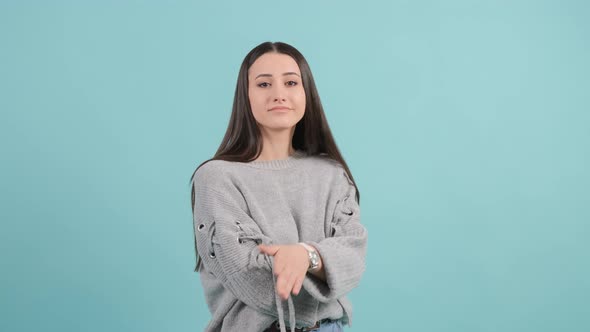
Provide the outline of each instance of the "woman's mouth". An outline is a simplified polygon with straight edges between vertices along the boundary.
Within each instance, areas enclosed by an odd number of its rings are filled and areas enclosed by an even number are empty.
[[[270,111],[274,111],[285,112],[289,110],[291,110],[287,107],[281,106],[276,106],[278,107],[274,107],[269,110]]]

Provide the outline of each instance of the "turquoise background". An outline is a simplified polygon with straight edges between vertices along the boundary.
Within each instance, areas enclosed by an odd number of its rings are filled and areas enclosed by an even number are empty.
[[[209,317],[198,275],[193,270],[195,262],[188,181],[196,166],[213,155],[227,127],[239,65],[248,51],[262,41],[285,41],[297,47],[309,61],[334,135],[360,187],[363,221],[369,231],[368,269],[360,285],[349,294],[355,309],[352,331],[590,331],[590,64],[590,7],[586,1],[301,1],[297,2],[215,1],[2,1],[0,5],[1,219],[0,331],[202,331]]]

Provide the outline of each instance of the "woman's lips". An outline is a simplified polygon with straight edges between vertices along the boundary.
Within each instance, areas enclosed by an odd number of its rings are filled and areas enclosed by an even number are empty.
[[[270,111],[274,111],[285,112],[291,110],[287,107],[273,107],[275,108],[271,108]]]

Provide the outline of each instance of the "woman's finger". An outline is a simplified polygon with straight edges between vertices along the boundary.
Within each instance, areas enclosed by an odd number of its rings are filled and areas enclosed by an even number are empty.
[[[261,244],[259,245],[258,246],[259,250],[263,253],[273,256],[279,251],[280,247],[279,245],[267,245]]]
[[[293,291],[292,291],[294,295],[298,295],[300,291],[302,286],[302,282],[304,277],[300,277],[302,276],[296,278],[293,288]]]
[[[278,275],[276,287],[277,292],[281,298],[286,299],[288,298],[290,291],[287,287],[289,275],[286,273],[282,273]]]
[[[287,276],[285,284],[284,291],[286,298],[287,298],[292,291],[293,288],[297,278],[295,274],[296,273],[290,272]]]

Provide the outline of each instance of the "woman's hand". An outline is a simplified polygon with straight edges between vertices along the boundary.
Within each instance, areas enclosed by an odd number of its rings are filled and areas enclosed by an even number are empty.
[[[301,287],[309,266],[309,260],[307,250],[302,246],[298,244],[286,245],[267,245],[261,244],[258,247],[262,253],[274,256],[274,263],[273,272],[277,277],[276,286],[276,290],[279,296],[283,299],[287,299],[291,292],[296,296],[300,291]]]

